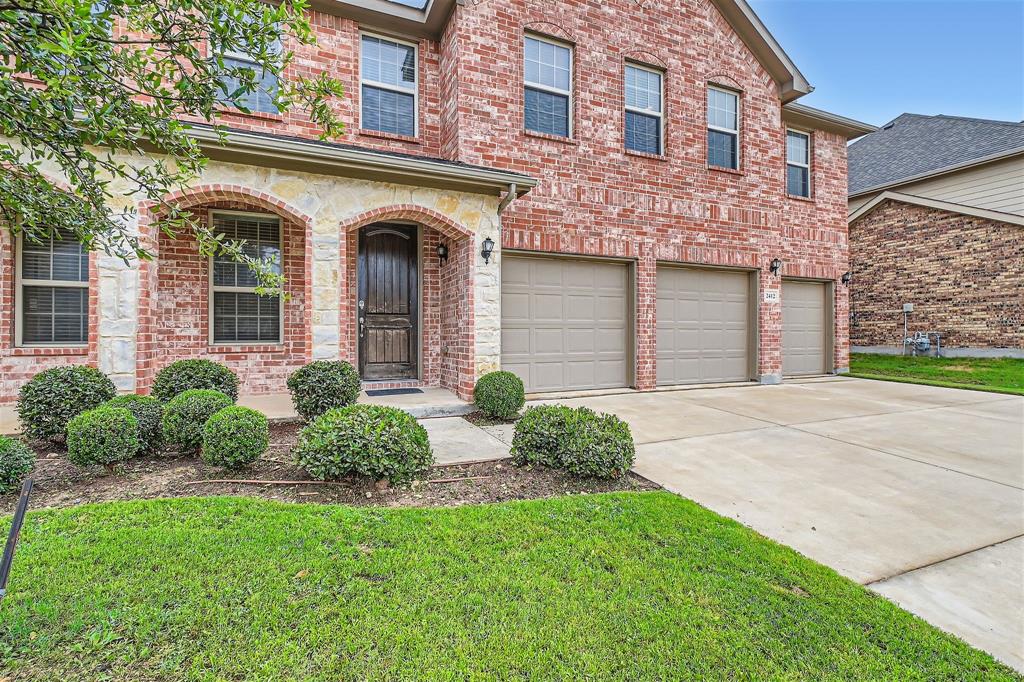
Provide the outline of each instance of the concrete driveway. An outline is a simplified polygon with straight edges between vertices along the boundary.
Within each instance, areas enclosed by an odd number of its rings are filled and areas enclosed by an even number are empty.
[[[613,395],[552,401],[615,413],[629,422],[638,445],[636,471],[652,480],[787,545],[886,596],[929,621],[1024,671],[1024,398],[933,387],[831,377],[781,385]]]

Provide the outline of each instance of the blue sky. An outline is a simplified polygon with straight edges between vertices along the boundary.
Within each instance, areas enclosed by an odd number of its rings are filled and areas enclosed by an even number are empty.
[[[747,0],[816,90],[800,102],[873,124],[883,124],[904,112],[955,115],[1016,121],[1024,120],[1024,0]]]

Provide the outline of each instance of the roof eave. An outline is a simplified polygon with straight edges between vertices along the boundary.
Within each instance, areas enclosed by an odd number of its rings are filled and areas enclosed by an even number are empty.
[[[429,0],[423,9],[419,9],[384,0],[311,0],[310,7],[322,12],[352,19],[362,24],[412,37],[425,38],[436,40],[440,38],[456,5],[463,0]]]
[[[806,127],[842,135],[849,140],[877,131],[878,127],[825,111],[797,103],[791,102],[783,106],[783,118],[784,122],[800,127]]]

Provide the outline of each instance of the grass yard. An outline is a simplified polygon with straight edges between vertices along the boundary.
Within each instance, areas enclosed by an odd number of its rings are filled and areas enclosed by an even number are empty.
[[[910,357],[876,354],[855,354],[850,355],[850,375],[865,378],[879,379],[1013,394],[1024,395],[1024,359],[1000,358],[946,358]]]
[[[590,679],[1019,679],[993,660],[829,570],[726,519],[666,492],[572,496],[525,502],[429,509],[392,509],[284,504],[244,498],[192,498],[108,503],[33,513],[27,520],[7,599],[0,606],[0,679],[97,680]]]

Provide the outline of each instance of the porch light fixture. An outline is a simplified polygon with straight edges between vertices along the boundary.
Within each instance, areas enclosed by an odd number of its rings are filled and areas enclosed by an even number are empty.
[[[449,255],[449,251],[447,245],[442,243],[438,245],[436,250],[439,260],[442,265],[447,262]]]
[[[485,259],[485,264],[489,264],[489,260],[493,253],[494,246],[494,242],[489,236],[483,240],[481,251],[481,256]]]
[[[852,278],[852,273],[849,271],[846,272],[841,275],[841,283],[847,287],[850,285]]]
[[[780,270],[782,266],[782,260],[776,258],[771,261],[770,266],[770,270],[773,275],[778,276]]]

